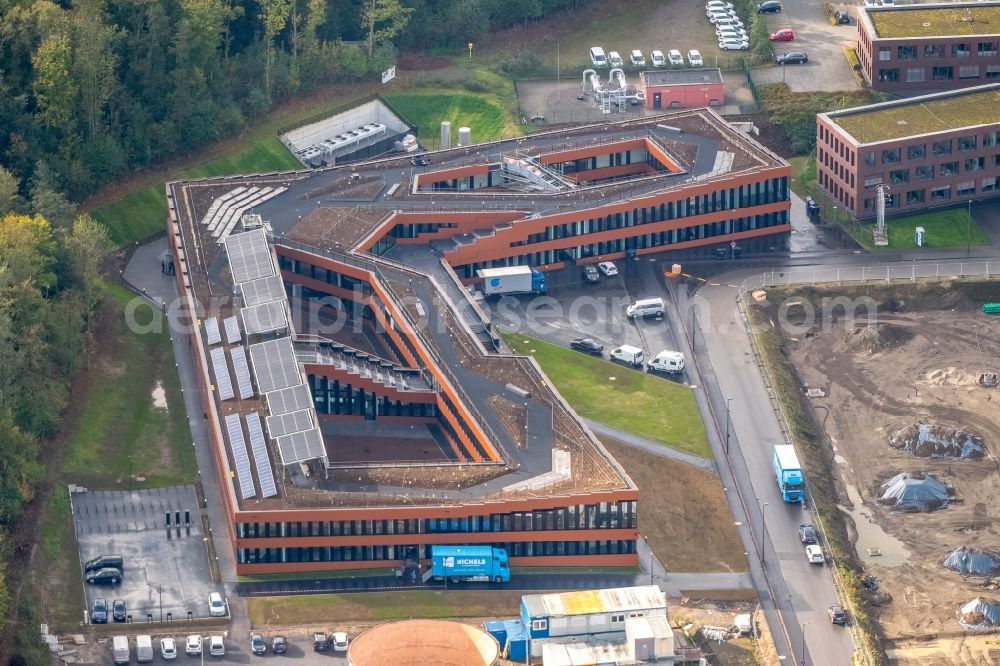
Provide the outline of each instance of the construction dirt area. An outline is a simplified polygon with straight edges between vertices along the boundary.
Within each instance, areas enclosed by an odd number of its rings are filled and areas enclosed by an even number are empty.
[[[801,303],[817,305],[815,321],[785,330],[785,346],[831,443],[829,453],[841,509],[849,515],[848,532],[861,563],[879,584],[872,611],[884,630],[887,650],[894,663],[930,665],[1000,663],[1000,454],[1000,390],[995,385],[1000,363],[1000,317],[982,314],[983,300],[1000,300],[1000,290],[994,285],[959,284],[864,287],[853,293],[840,286],[836,292],[812,289],[768,294],[773,323],[782,310],[776,304],[801,299],[789,312],[793,324],[807,321]],[[837,312],[820,315],[822,298],[843,297],[850,299],[873,298],[878,312],[856,311],[853,317]]]

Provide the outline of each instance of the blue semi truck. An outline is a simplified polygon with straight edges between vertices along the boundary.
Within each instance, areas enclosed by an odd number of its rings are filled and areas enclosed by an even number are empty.
[[[487,296],[496,296],[522,294],[543,294],[548,292],[545,274],[527,266],[512,266],[508,267],[481,269],[477,271],[477,275],[482,281],[482,291]]]
[[[774,445],[773,465],[778,485],[785,502],[797,503],[802,501],[804,489],[804,477],[793,446],[789,445]]]
[[[505,550],[488,546],[463,545],[459,546],[431,546],[431,568],[425,577],[425,581],[429,578],[454,582],[479,582],[508,583],[510,579],[507,554]]]

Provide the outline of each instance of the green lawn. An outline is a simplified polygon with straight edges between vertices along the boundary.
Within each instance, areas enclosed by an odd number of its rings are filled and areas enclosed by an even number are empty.
[[[469,127],[472,133],[472,140],[477,143],[512,136],[521,132],[510,121],[510,115],[494,96],[444,89],[436,92],[424,91],[417,93],[392,93],[384,96],[391,106],[409,121],[417,125],[419,138],[432,150],[440,146],[440,123],[446,120],[451,122],[452,147],[457,145],[459,127]]]
[[[922,226],[926,230],[926,247],[934,249],[989,245],[991,241],[975,220],[975,213],[971,219],[966,208],[955,208],[899,218],[890,219],[886,222],[889,244],[887,250],[916,249],[915,240],[915,227]],[[873,243],[872,232],[875,224],[865,224],[857,226],[845,225],[845,229],[863,246],[868,250],[876,249]]]
[[[815,153],[811,152],[809,155],[786,158],[791,168],[791,188],[794,193],[802,198],[816,194],[816,166]]]
[[[707,458],[711,457],[704,426],[692,392],[689,388],[657,377],[520,334],[504,332],[502,337],[515,353],[532,355],[564,397],[580,415],[692,454]]]

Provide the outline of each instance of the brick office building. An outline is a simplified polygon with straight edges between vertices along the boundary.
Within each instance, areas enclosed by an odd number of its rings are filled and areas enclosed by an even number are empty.
[[[875,190],[880,183],[890,186],[886,202],[886,213],[917,212],[923,209],[996,196],[1000,182],[1000,83],[819,114],[817,118],[817,183],[856,219],[876,216]]]
[[[863,77],[873,89],[886,92],[939,91],[980,85],[1000,78],[1000,2],[968,2],[960,3],[883,6],[858,9],[858,39],[857,52]]]

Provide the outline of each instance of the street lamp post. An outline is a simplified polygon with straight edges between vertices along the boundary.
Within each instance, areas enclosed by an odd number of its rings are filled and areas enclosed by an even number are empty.
[[[972,202],[971,198],[968,202],[967,229],[967,257],[970,253],[971,249],[971,223],[972,219],[971,208]]]
[[[761,518],[761,524],[762,528],[761,533],[761,546],[760,557],[761,565],[763,566],[765,562],[766,536],[766,527],[764,510],[768,506],[768,502],[763,502],[760,508]]]
[[[802,622],[801,629],[802,629],[800,661],[800,666],[806,666],[805,637],[805,629],[808,622]]]
[[[653,560],[653,554],[648,542],[648,538],[643,534],[643,539],[649,552],[649,567],[650,581],[650,585],[654,585]]]
[[[726,427],[725,453],[728,457],[729,453],[730,439],[731,418],[730,405],[732,397],[726,398],[726,418],[727,416]]]
[[[128,458],[129,466],[129,491],[132,492],[133,488],[133,483],[132,460],[132,455],[130,454]]]

